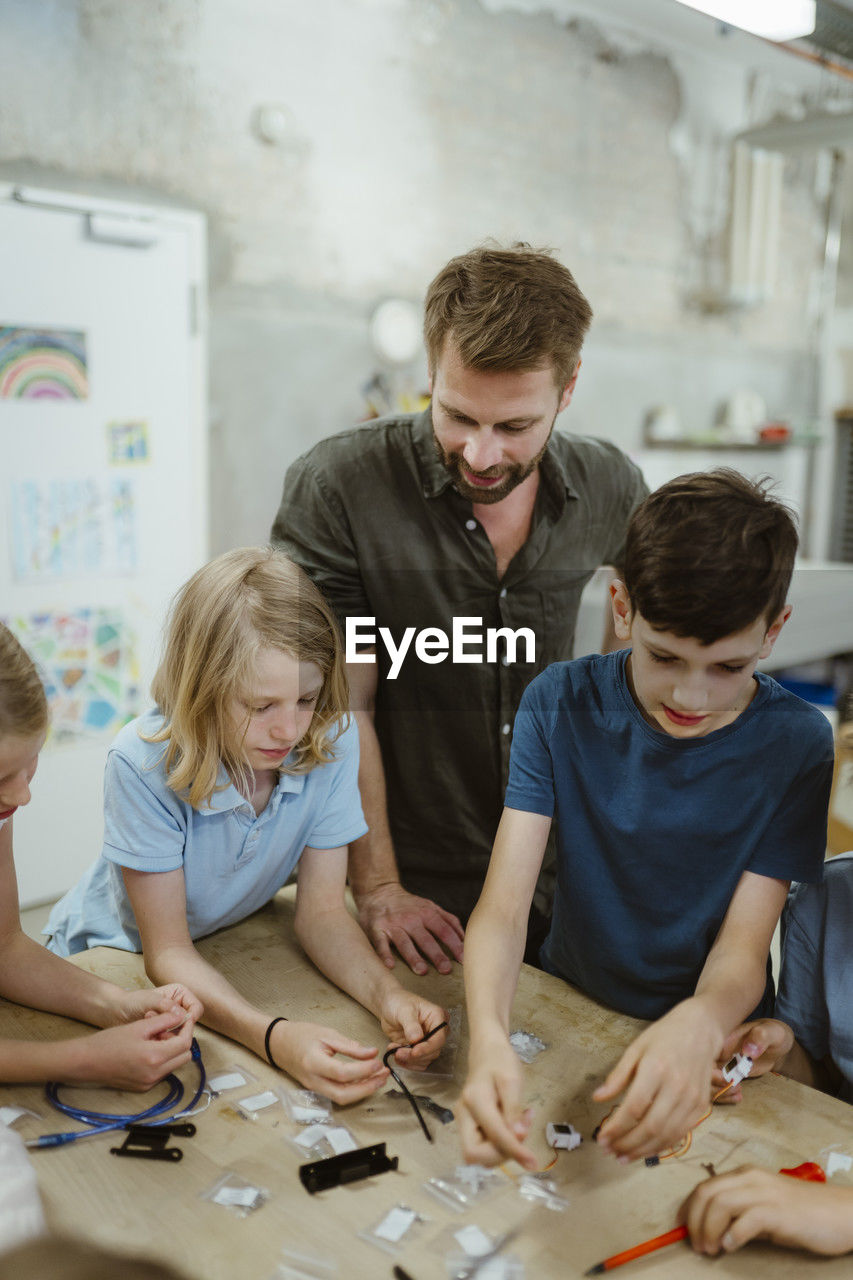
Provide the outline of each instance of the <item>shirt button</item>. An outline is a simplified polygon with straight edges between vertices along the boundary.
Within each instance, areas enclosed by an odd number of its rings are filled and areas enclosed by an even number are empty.
[[[510,723],[505,723],[502,727],[501,731],[503,735],[508,735],[511,731],[511,727]]]
[[[470,531],[474,531],[477,527],[477,523],[475,519],[471,518],[466,521],[465,524],[466,529]]]
[[[499,599],[505,599],[507,595],[507,590],[504,586],[499,593]]]

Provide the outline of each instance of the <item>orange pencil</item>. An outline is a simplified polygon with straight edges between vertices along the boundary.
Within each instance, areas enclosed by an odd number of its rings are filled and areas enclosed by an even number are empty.
[[[661,1235],[646,1241],[608,1258],[592,1267],[585,1272],[586,1276],[601,1274],[653,1251],[685,1239],[688,1233],[686,1226],[681,1225]]]

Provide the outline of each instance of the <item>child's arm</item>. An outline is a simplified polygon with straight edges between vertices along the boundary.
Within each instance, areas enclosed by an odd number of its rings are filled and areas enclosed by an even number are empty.
[[[142,942],[146,971],[154,982],[186,981],[204,1002],[204,1024],[247,1047],[260,1056],[265,1057],[265,1035],[273,1015],[253,1007],[211,964],[204,960],[194,946],[187,926],[184,870],[153,873],[123,868],[123,876]],[[386,1081],[388,1073],[379,1060],[377,1049],[360,1044],[329,1028],[312,1023],[297,1021],[281,1021],[274,1027],[269,1046],[276,1065],[309,1088],[315,1089],[341,1104],[354,1102],[372,1093]]]
[[[70,1083],[99,1083],[117,1087],[145,1090],[189,1059],[193,1025],[201,1012],[201,1004],[180,984],[160,989],[128,992],[81,969],[45,949],[22,932],[18,910],[17,886],[12,853],[11,824],[0,830],[0,995],[16,1003],[77,1019],[109,1030],[59,1041],[0,1041],[0,1081],[39,1082],[50,1079]]]
[[[365,933],[346,908],[344,899],[347,865],[347,848],[321,849],[305,847],[298,865],[295,930],[300,943],[321,972],[376,1016],[389,1040],[404,1045],[415,1043],[446,1019],[445,1012],[437,1005],[407,991],[396,979],[373,949]],[[439,1053],[446,1037],[442,1031],[414,1050],[401,1049],[395,1058],[400,1065],[411,1068],[425,1065]]]
[[[601,1127],[598,1142],[614,1154],[632,1159],[651,1155],[678,1143],[707,1110],[710,1080],[727,1035],[759,1002],[766,983],[766,962],[772,935],[787,894],[788,883],[745,871],[734,893],[722,925],[699,978],[694,996],[684,1001],[644,1031],[625,1052],[602,1086],[592,1095],[596,1101],[608,1101],[627,1091],[620,1105]]]
[[[714,1254],[736,1250],[753,1238],[765,1239],[791,1248],[803,1248],[825,1255],[837,1255],[853,1250],[853,1187],[837,1187],[805,1182],[752,1167],[743,1167],[733,1172],[708,1179],[699,1185],[682,1207],[679,1218],[687,1224],[692,1245],[696,1251]]]
[[[466,936],[465,984],[470,1033],[468,1077],[463,1090],[460,1123],[464,1156],[470,1162],[493,1164],[511,1157],[530,1170],[538,1165],[535,1155],[524,1143],[533,1115],[522,1107],[522,1065],[509,1043],[509,1019],[525,945],[529,911],[552,820],[540,814],[505,808],[500,822],[483,891],[470,920]]]

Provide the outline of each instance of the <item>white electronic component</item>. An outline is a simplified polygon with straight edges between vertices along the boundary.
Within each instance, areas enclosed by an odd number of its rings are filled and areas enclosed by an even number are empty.
[[[735,1053],[722,1070],[722,1074],[728,1085],[733,1086],[737,1085],[750,1074],[753,1066],[753,1060],[749,1056]]]
[[[548,1145],[555,1149],[575,1150],[582,1142],[582,1137],[572,1125],[567,1123],[553,1123],[549,1122],[546,1127],[546,1138]]]

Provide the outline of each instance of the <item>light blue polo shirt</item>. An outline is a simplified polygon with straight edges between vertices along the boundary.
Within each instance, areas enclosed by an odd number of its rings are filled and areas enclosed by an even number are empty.
[[[104,845],[101,855],[71,890],[56,904],[44,929],[50,949],[64,956],[100,945],[141,952],[141,942],[122,878],[122,867],[149,872],[185,871],[188,929],[193,940],[241,920],[267,903],[288,879],[305,847],[331,849],[346,845],[367,832],[357,784],[359,742],[354,719],[334,743],[334,760],[300,775],[281,774],[267,806],[259,816],[222,770],[220,782],[228,784],[201,809],[194,809],[168,786],[163,765],[166,744],[146,742],[140,735],[152,736],[164,722],[156,709],[130,722],[120,731],[108,753],[104,785]]]

